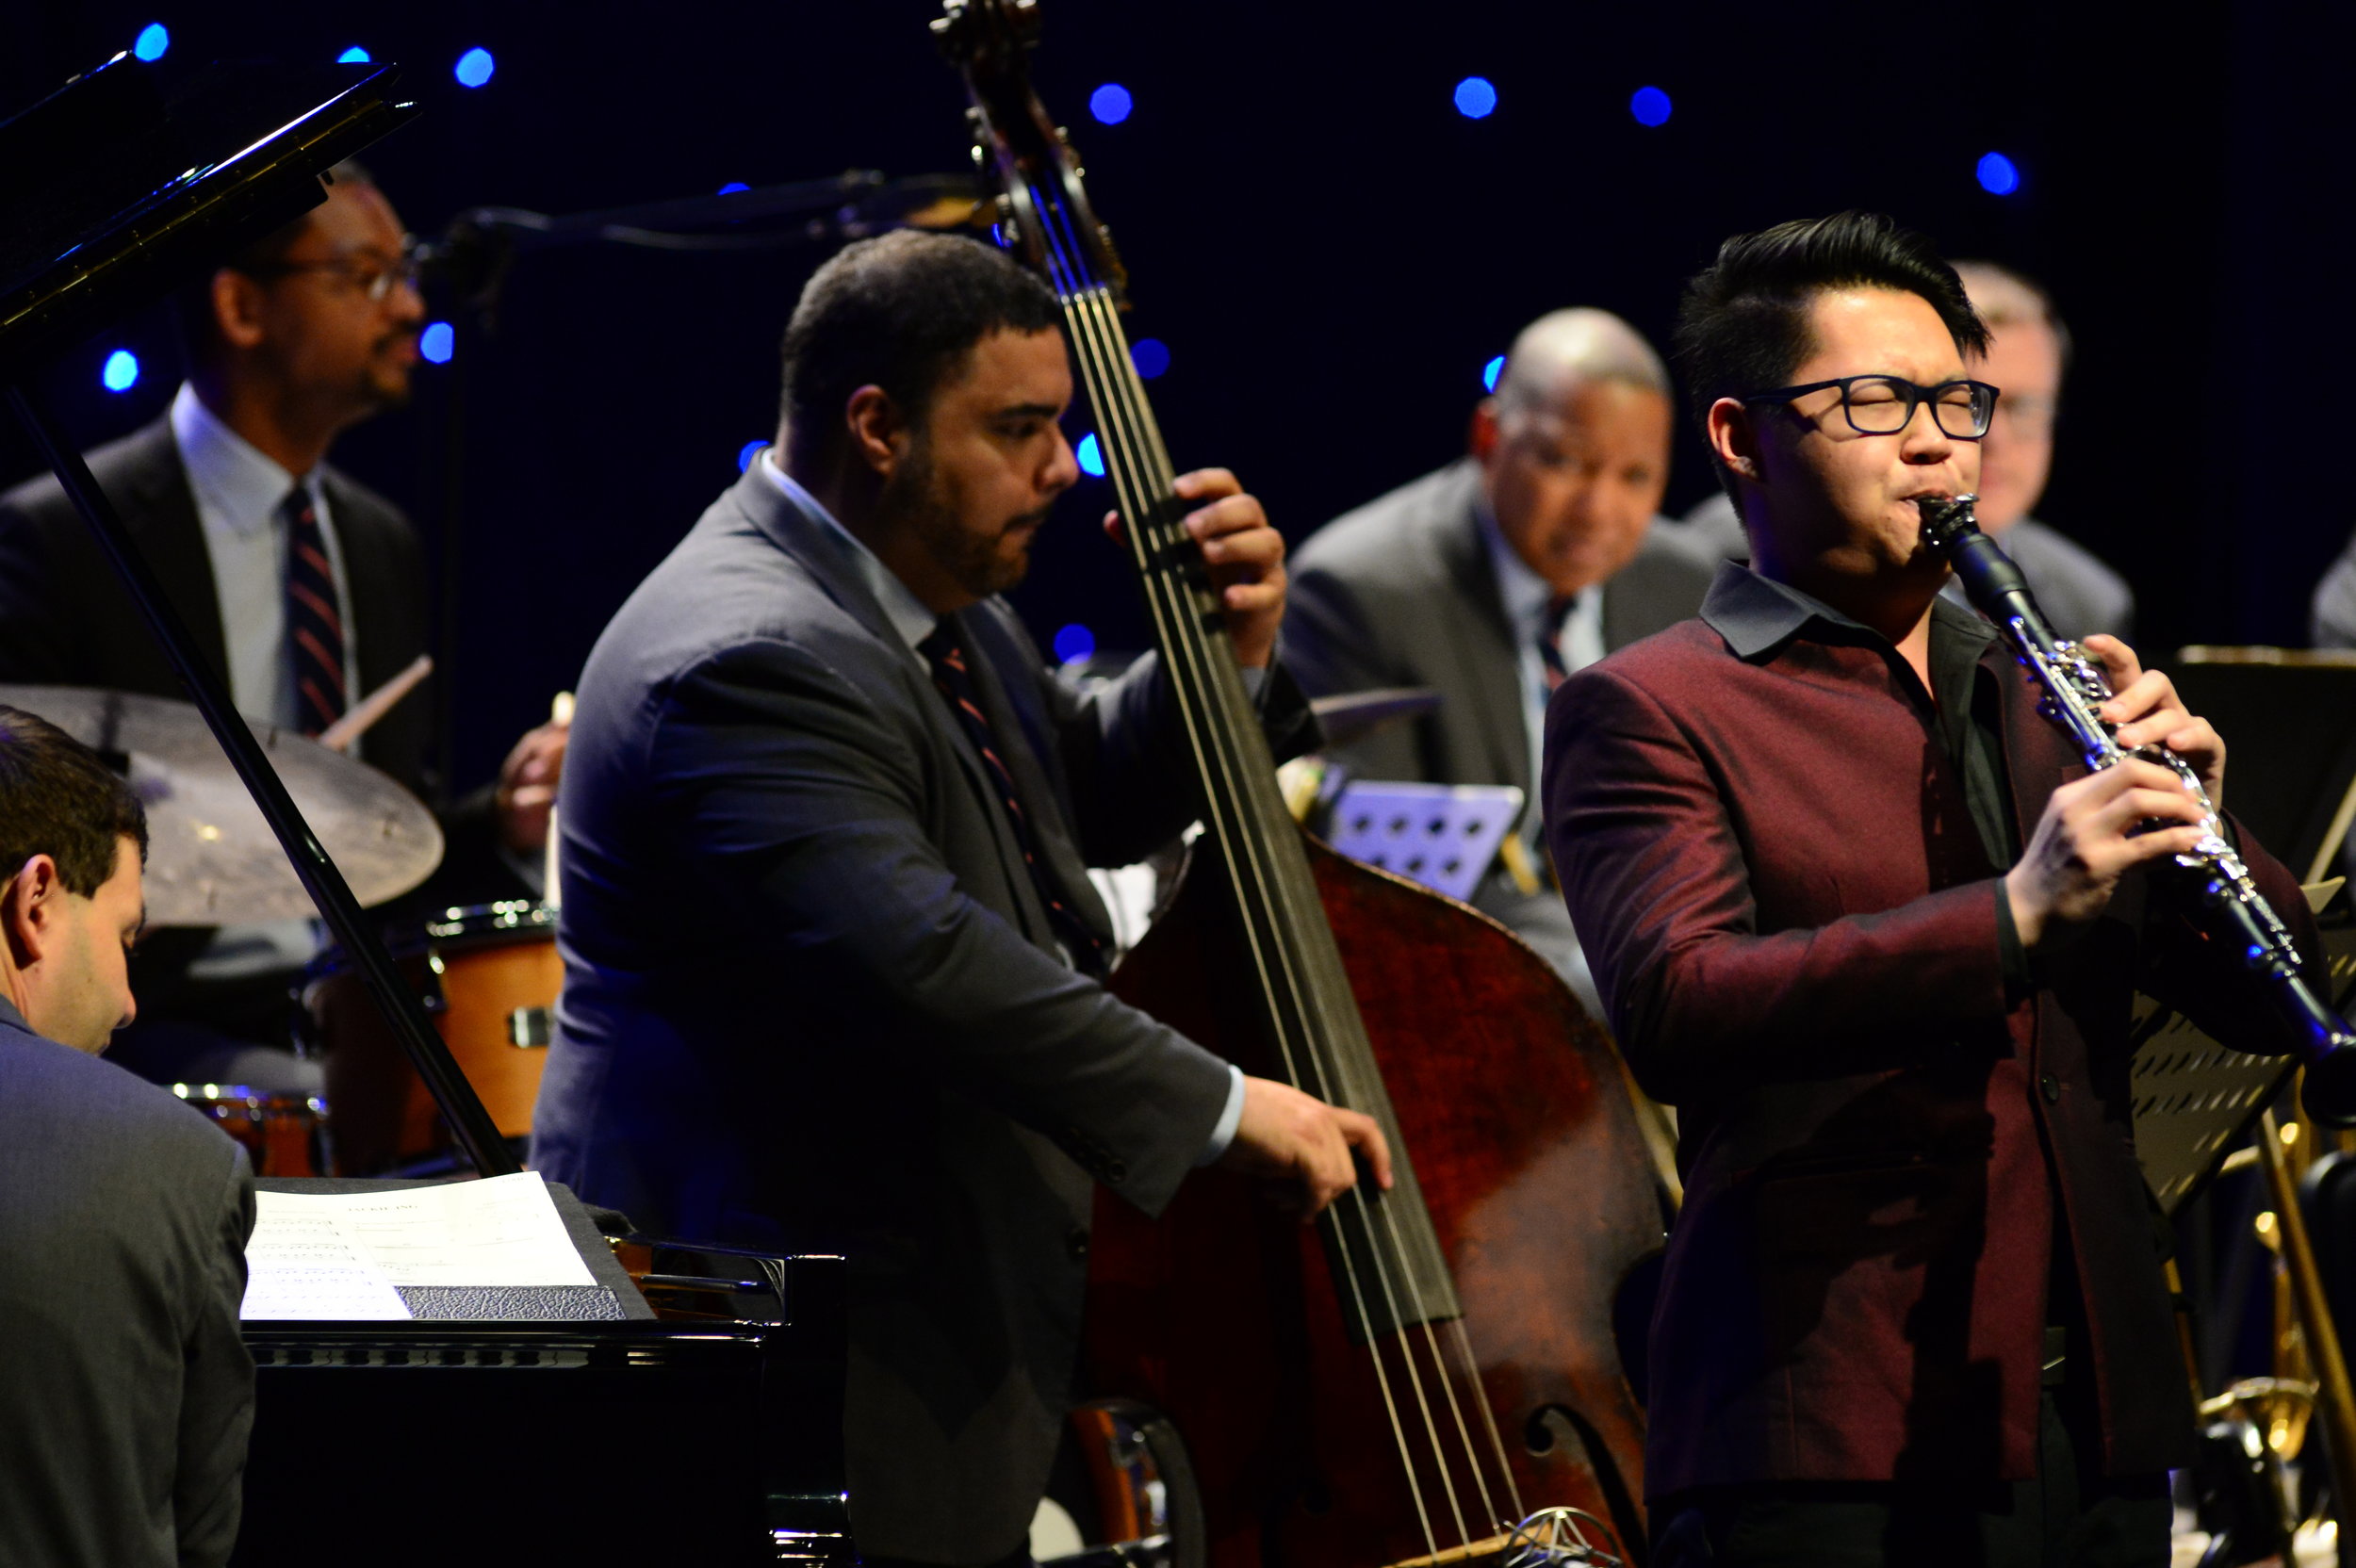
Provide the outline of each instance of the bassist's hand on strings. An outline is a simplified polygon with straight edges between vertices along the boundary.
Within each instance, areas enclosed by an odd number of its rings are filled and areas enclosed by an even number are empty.
[[[1280,1201],[1305,1223],[1357,1183],[1357,1157],[1363,1156],[1380,1188],[1392,1186],[1391,1152],[1376,1121],[1362,1113],[1332,1106],[1284,1083],[1247,1076],[1242,1112],[1234,1139],[1218,1163],[1221,1168],[1280,1183]]]
[[[1235,475],[1222,468],[1207,468],[1180,476],[1173,484],[1177,497],[1196,506],[1184,519],[1184,527],[1202,547],[1213,585],[1218,590],[1239,663],[1246,668],[1263,668],[1269,662],[1282,616],[1286,581],[1284,540],[1267,518],[1259,500],[1244,492]],[[1121,538],[1118,514],[1107,514],[1105,527],[1118,542]]]

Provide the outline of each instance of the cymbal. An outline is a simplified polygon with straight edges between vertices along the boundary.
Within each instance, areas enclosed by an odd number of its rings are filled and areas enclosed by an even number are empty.
[[[1383,688],[1312,699],[1311,707],[1324,731],[1328,744],[1346,743],[1395,720],[1432,711],[1439,707],[1443,698],[1437,691],[1428,688]]]
[[[306,917],[315,907],[257,806],[193,704],[89,688],[0,685],[0,703],[39,715],[92,747],[126,776],[146,809],[151,842],[143,888],[150,925],[203,925]],[[443,836],[431,811],[392,778],[358,760],[278,727],[255,724],[254,731],[306,822],[364,907],[386,902],[420,884],[442,859]]]

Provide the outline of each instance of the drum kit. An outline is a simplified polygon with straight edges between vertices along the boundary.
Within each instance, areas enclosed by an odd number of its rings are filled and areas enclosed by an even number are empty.
[[[128,780],[145,808],[151,847],[143,879],[149,926],[201,926],[307,917],[314,906],[258,809],[196,708],[185,702],[103,690],[0,684],[0,704],[41,715],[91,747]],[[179,1084],[172,1088],[246,1148],[255,1174],[269,1176],[436,1174],[464,1163],[431,1095],[340,948],[324,948],[297,981],[296,1050],[320,1061],[325,1093],[314,1096],[266,1094],[239,1085]],[[552,904],[519,901],[437,911],[386,931],[396,960],[504,1138],[527,1138],[562,979]],[[381,906],[419,887],[440,863],[445,842],[432,811],[391,778],[343,751],[283,728],[255,724],[254,734],[309,825],[365,907]]]

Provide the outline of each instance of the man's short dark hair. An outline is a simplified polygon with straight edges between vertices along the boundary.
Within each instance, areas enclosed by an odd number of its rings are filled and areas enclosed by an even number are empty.
[[[912,423],[921,424],[940,385],[960,368],[975,344],[1001,328],[1027,334],[1057,328],[1063,318],[1055,296],[1045,284],[1000,250],[970,238],[908,229],[850,244],[821,267],[805,287],[782,340],[782,420],[785,431],[823,450],[841,437],[843,414],[851,395],[864,384],[881,387]]]
[[[182,286],[173,297],[173,309],[186,359],[191,367],[211,363],[221,346],[212,304],[212,282],[215,272],[223,270],[243,271],[257,277],[269,277],[306,230],[317,208],[309,209],[268,234],[251,240],[198,278]],[[323,176],[328,185],[373,188],[376,183],[372,174],[359,161],[347,159],[333,166]]]
[[[1707,412],[1720,398],[1738,397],[1784,385],[1813,351],[1808,312],[1816,296],[1828,290],[1864,286],[1912,293],[1928,302],[1966,356],[1985,351],[1988,335],[1955,272],[1924,237],[1878,214],[1851,211],[1815,220],[1793,221],[1725,240],[1712,265],[1689,283],[1682,302],[1672,349],[1698,426],[1707,429]]]
[[[44,719],[13,708],[0,706],[0,882],[13,876],[37,854],[52,857],[68,891],[90,897],[114,874],[118,842],[123,837],[134,839],[143,863],[149,843],[143,806],[128,784],[93,751]]]

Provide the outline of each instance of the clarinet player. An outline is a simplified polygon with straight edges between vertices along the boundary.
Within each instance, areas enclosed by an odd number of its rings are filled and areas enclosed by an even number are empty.
[[[2243,1050],[2290,1050],[2256,984],[2200,941],[2144,866],[2193,845],[2201,810],[2168,769],[2137,760],[2088,776],[1986,621],[1939,597],[1949,568],[1922,541],[1919,502],[1972,492],[1997,392],[1968,376],[1986,334],[1950,267],[1886,218],[1851,213],[1731,238],[1686,292],[1677,347],[1697,421],[1749,538],[1752,565],[1722,564],[1700,616],[1573,675],[1550,703],[1544,784],[1550,842],[1615,1033],[1646,1091],[1679,1107],[1687,1201],[1672,1238],[1653,1330],[1647,1483],[1658,1565],[1759,1568],[2160,1568],[2168,1561],[2168,1469],[2190,1460],[2193,1420],[2128,1111],[2130,997],[2150,989]],[[2117,639],[2093,637],[2122,746],[2168,745],[2218,794],[2226,753],[2214,729]],[[2245,837],[2255,880],[2312,957],[2315,936],[2291,874]]]

